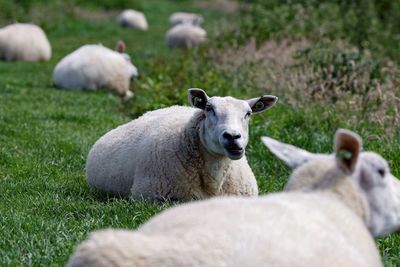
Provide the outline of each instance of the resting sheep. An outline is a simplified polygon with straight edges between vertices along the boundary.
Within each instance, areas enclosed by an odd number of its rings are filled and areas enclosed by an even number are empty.
[[[129,89],[131,80],[138,76],[138,72],[136,67],[131,62],[129,55],[124,53],[125,49],[124,43],[120,41],[117,45],[117,52],[105,47],[101,44],[97,45],[85,45],[76,50],[62,59],[56,66],[53,73],[53,77],[54,83],[57,87],[69,89],[84,89],[95,90],[99,88],[105,87],[113,90],[125,100],[130,98],[134,95]]]
[[[383,267],[381,260],[371,233],[375,236],[380,236],[400,229],[400,183],[390,172],[385,160],[373,152],[360,152],[361,142],[357,134],[344,130],[339,130],[335,137],[335,155],[323,156],[316,155],[295,160],[300,163],[294,171],[291,180],[298,179],[311,182],[300,190],[275,193],[260,198],[226,197],[190,203],[169,209],[154,217],[135,231],[117,230],[105,230],[92,233],[88,240],[79,245],[69,261],[68,267],[92,266],[173,267],[219,267],[232,266],[255,267],[261,266],[292,267],[320,266],[329,267],[345,266],[358,267]],[[313,175],[315,179],[310,180],[302,174]],[[263,141],[269,146],[270,138]]]
[[[0,29],[0,59],[8,61],[48,61],[51,57],[51,46],[43,30],[39,27],[32,24],[16,23],[4,27]]]
[[[184,24],[201,25],[204,21],[203,17],[197,14],[184,12],[174,12],[169,18],[169,22],[171,25]]]
[[[193,199],[202,199],[219,195],[231,194],[236,195],[258,195],[258,190],[255,178],[244,155],[248,139],[248,125],[251,114],[263,111],[271,107],[277,101],[277,97],[268,95],[248,100],[240,100],[230,97],[208,97],[202,89],[189,89],[188,94],[189,100],[194,107],[174,106],[149,112],[140,117],[109,132],[99,139],[90,150],[87,160],[86,169],[87,181],[90,186],[114,194],[152,201],[159,201],[165,199],[187,201]]]
[[[194,25],[190,24],[178,24],[169,30],[166,34],[165,41],[167,46],[170,47],[187,48],[191,48],[196,46],[206,41],[206,35],[207,35],[206,31],[199,26]]]
[[[141,12],[131,9],[129,9],[124,11],[117,17],[117,21],[119,25],[123,27],[139,29],[139,30],[146,31],[148,28],[148,24],[145,15]]]

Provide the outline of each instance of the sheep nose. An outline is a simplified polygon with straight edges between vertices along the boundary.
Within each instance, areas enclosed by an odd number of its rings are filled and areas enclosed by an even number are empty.
[[[139,75],[138,73],[133,73],[130,78],[132,80],[136,79]]]
[[[223,138],[229,141],[233,141],[233,140],[241,138],[241,134],[240,133],[235,131],[229,132],[225,131],[222,136],[223,136]]]

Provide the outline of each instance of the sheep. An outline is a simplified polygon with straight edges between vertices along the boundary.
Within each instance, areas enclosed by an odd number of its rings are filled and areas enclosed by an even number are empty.
[[[170,29],[166,34],[165,42],[168,47],[191,48],[200,44],[206,41],[206,35],[207,35],[206,31],[199,26],[194,25],[184,23],[186,24],[179,24]]]
[[[129,10],[125,10],[117,17],[117,21],[119,25],[123,27],[139,29],[139,30],[146,31],[148,30],[148,23],[144,14],[143,13],[132,9],[127,9]]]
[[[8,61],[48,61],[51,57],[51,47],[45,33],[40,27],[33,24],[17,23],[16,23],[0,28],[0,59]]]
[[[133,97],[133,92],[129,90],[130,85],[130,81],[138,76],[138,70],[131,62],[129,55],[124,53],[125,49],[125,44],[121,41],[119,41],[116,48],[117,52],[110,49],[100,44],[96,45],[84,45],[62,59],[56,66],[53,72],[53,80],[56,87],[70,89],[84,89],[95,90],[102,87],[106,87],[116,91],[125,101]]]
[[[174,26],[175,25],[180,24],[184,24],[201,25],[204,21],[203,17],[197,14],[184,12],[174,12],[169,18],[169,23]]]
[[[188,201],[194,199],[202,199],[226,194],[251,196],[259,194],[255,178],[244,155],[248,139],[248,125],[251,114],[263,111],[274,105],[277,100],[275,96],[266,95],[248,100],[239,100],[232,97],[209,97],[202,89],[192,88],[188,90],[189,101],[193,107],[175,106],[148,112],[142,116],[107,133],[95,143],[88,154],[86,166],[86,179],[90,187],[99,189],[115,195],[154,202],[167,200],[176,201]]]
[[[363,219],[370,232],[375,236],[381,236],[393,232],[397,229],[400,230],[400,181],[390,173],[387,161],[377,154],[372,152],[360,152],[362,143],[360,137],[356,134],[350,131],[341,129],[337,131],[334,141],[335,153],[330,155],[326,154],[315,154],[296,147],[291,145],[282,143],[269,137],[263,137],[264,144],[279,158],[295,170],[291,175],[284,189],[286,192],[308,191],[318,188],[324,189],[344,183],[336,177],[338,169],[349,175],[352,174],[352,183],[356,183],[356,192],[359,196],[353,194],[343,201],[348,205],[353,207]],[[345,187],[335,189],[339,195],[346,194],[349,189]]]
[[[400,182],[391,174],[386,161],[374,152],[360,152],[361,140],[356,134],[347,130],[338,130],[335,136],[335,154],[330,156],[320,155],[298,159],[291,179],[303,179],[302,174],[315,175],[316,179],[302,189],[273,193],[259,198],[224,197],[183,204],[164,211],[154,217],[134,231],[107,229],[91,233],[89,239],[80,244],[67,262],[69,267],[91,266],[174,267],[192,266],[197,267],[215,267],[236,266],[251,267],[260,266],[293,267],[317,266],[334,267],[341,266],[364,267],[383,267],[380,256],[371,234],[380,236],[400,229]],[[270,138],[264,138],[263,142],[270,148]],[[296,152],[293,157],[299,156]]]

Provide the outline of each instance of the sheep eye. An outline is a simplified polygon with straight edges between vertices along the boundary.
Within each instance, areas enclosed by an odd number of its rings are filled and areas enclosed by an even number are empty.
[[[245,116],[245,118],[249,118],[251,115],[251,111],[248,111]]]
[[[384,177],[385,175],[385,170],[383,169],[378,169],[378,172],[380,176]]]

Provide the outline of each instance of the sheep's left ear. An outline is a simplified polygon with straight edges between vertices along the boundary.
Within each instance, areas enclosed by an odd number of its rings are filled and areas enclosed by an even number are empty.
[[[362,146],[362,142],[360,136],[353,132],[345,129],[340,129],[335,133],[334,142],[334,148],[335,152],[336,160],[339,166],[345,171],[351,173],[354,171]]]
[[[191,103],[193,107],[196,107],[204,110],[207,103],[209,98],[204,90],[197,88],[190,88],[188,91],[188,99],[190,103]]]
[[[125,43],[121,40],[119,40],[116,46],[116,51],[120,53],[125,53],[126,47]]]
[[[284,161],[288,166],[294,169],[315,158],[320,156],[319,154],[315,154],[294,146],[289,144],[282,143],[272,138],[265,136],[261,138],[265,146],[276,156],[280,159]]]
[[[278,97],[271,95],[265,95],[260,97],[247,100],[248,103],[252,110],[252,113],[258,113],[266,110],[273,106],[278,100]]]

